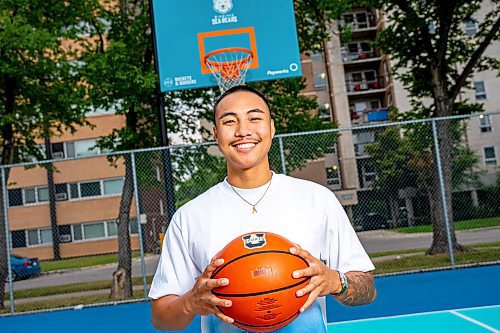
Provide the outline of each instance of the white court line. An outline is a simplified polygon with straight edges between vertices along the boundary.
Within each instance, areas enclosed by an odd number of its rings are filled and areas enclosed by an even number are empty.
[[[500,331],[496,329],[481,322],[462,314],[457,312],[453,310],[449,311],[449,312],[461,318],[480,326],[490,331],[495,333],[499,333]]]
[[[448,313],[455,310],[440,310],[438,311],[434,311],[417,313],[400,315],[389,316],[363,319],[353,320],[338,322],[328,323],[329,327],[331,325],[339,325],[352,323],[359,322],[371,321],[388,319],[393,318],[397,318],[417,316],[432,314],[444,313]],[[471,310],[479,309],[498,308],[500,307],[500,305],[489,305],[491,306],[473,307],[467,308],[455,309],[456,311]],[[497,332],[499,331],[494,331]]]

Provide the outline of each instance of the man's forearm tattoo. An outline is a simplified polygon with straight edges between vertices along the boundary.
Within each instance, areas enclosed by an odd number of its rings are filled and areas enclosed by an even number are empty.
[[[339,301],[345,305],[353,306],[366,304],[370,303],[375,299],[376,293],[373,276],[369,273],[365,272],[347,272],[346,275],[348,281],[349,287],[343,294],[336,297],[338,301]]]

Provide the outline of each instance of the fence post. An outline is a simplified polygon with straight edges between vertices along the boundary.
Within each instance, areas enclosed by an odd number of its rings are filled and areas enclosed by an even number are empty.
[[[2,184],[3,202],[4,216],[5,238],[6,250],[5,248],[7,258],[8,276],[9,291],[9,295],[10,313],[14,315],[14,297],[12,275],[12,271],[10,257],[11,253],[10,252],[10,244],[11,244],[8,219],[8,201],[7,199],[8,195],[6,183],[6,179],[5,168],[2,167],[1,170]],[[1,287],[3,288],[3,284]]]
[[[283,139],[282,137],[278,137],[280,152],[281,161],[282,173],[286,175],[287,174],[285,158],[283,143]]]
[[[135,158],[135,152],[131,152],[131,158],[133,178],[134,190],[135,201],[136,205],[136,209],[138,232],[141,260],[141,268],[143,280],[143,284],[144,298],[146,300],[148,299],[147,294],[147,286],[146,271],[144,253],[143,240],[140,219],[140,209],[139,194],[137,180],[137,176]]]
[[[441,156],[436,125],[436,121],[434,118],[432,121],[432,126],[433,136],[436,154],[436,160],[438,171],[440,187],[441,197],[442,203],[445,222],[446,232],[448,244],[448,249],[452,268],[455,268],[455,260],[451,238],[450,226],[448,213],[448,209],[446,199],[444,180],[442,168],[441,163]]]

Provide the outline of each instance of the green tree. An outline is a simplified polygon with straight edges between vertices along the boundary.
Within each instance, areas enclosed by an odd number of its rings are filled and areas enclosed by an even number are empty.
[[[432,128],[430,123],[422,123],[405,126],[405,135],[408,139],[407,144],[407,150],[409,157],[408,168],[416,174],[418,187],[425,192],[429,202],[431,218],[434,229],[436,226],[435,212],[437,203],[436,196],[441,194],[438,182],[436,186],[435,174],[436,162],[433,150],[435,147],[432,135]],[[479,179],[476,167],[478,160],[474,153],[465,145],[464,141],[465,125],[460,121],[451,121],[449,129],[451,141],[450,153],[451,164],[450,177],[450,187],[452,191],[458,189],[462,186],[479,186]],[[414,119],[422,114],[415,112],[409,112],[404,114],[403,119]],[[432,246],[428,251],[428,254],[434,254]],[[450,227],[453,228],[452,219],[450,219]],[[459,110],[461,106],[455,105]],[[467,250],[463,246],[461,250]]]
[[[389,127],[378,133],[378,138],[376,142],[365,147],[372,158],[377,175],[377,177],[372,186],[380,195],[388,200],[391,214],[391,218],[394,226],[398,226],[399,208],[398,203],[400,190],[415,184],[415,177],[408,165],[410,157],[408,150],[407,138],[403,137],[401,127]]]
[[[51,2],[35,0],[5,0],[0,3],[0,139],[0,166],[25,161],[27,156],[45,157],[36,145],[44,142],[47,137],[56,136],[68,131],[74,131],[76,125],[86,124],[84,116],[86,111],[84,99],[85,88],[80,81],[78,59],[83,55],[78,50],[84,41],[82,37],[89,33],[85,24],[91,16],[97,1],[83,0],[69,2]],[[0,222],[0,308],[4,308],[4,286],[7,276],[7,264],[5,230],[4,224]],[[0,220],[4,220],[5,208],[1,200],[0,205]],[[5,168],[6,181],[8,182],[9,169]],[[8,195],[0,190],[0,198]],[[3,180],[0,180],[0,189],[4,188]],[[69,43],[61,43],[63,39]]]
[[[454,105],[461,90],[470,86],[470,77],[474,72],[489,68],[499,69],[499,60],[485,56],[484,52],[493,40],[498,40],[500,23],[498,0],[490,1],[446,1],[442,0],[432,1],[408,0],[368,0],[361,3],[384,10],[389,25],[379,35],[376,43],[394,62],[394,74],[404,85],[413,101],[417,102],[429,97],[432,102],[430,109],[418,107],[419,103],[415,104],[414,110],[431,117],[451,116],[458,111]],[[433,164],[432,183],[433,203],[431,212],[433,224],[433,242],[428,252],[432,254],[448,252],[443,207],[443,203],[440,196],[437,166]],[[440,140],[439,145],[445,184],[446,202],[449,218],[453,220],[451,199],[452,187],[452,151],[453,147],[450,121],[438,121],[437,130]],[[471,21],[478,23],[478,32],[473,36],[467,35],[463,28],[465,23]],[[457,243],[454,230],[451,229],[453,249],[464,251],[464,247]],[[486,16],[482,20],[478,13],[481,8],[488,9]]]

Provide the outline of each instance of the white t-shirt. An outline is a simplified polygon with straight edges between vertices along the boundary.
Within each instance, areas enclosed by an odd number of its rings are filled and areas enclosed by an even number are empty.
[[[170,294],[181,295],[192,289],[197,277],[201,274],[214,256],[229,242],[242,234],[261,231],[279,234],[304,248],[331,268],[342,272],[374,270],[374,266],[360,243],[352,227],[344,210],[335,196],[329,189],[315,183],[279,174],[274,173],[268,191],[256,207],[258,213],[252,213],[252,207],[237,195],[226,180],[216,185],[183,206],[175,213],[166,234],[158,267],[148,296],[154,299]],[[293,323],[275,332],[305,332],[304,327],[299,323],[316,313],[322,315],[318,318],[326,325],[325,299],[320,298],[316,304],[298,317]],[[213,315],[202,318],[202,333],[245,332],[233,326],[223,323]],[[236,189],[241,196],[251,203],[257,202],[262,196],[268,184],[254,189]]]

